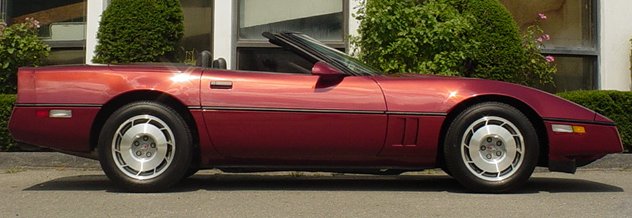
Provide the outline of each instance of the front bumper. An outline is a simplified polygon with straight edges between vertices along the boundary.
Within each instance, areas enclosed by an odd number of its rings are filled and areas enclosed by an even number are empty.
[[[548,164],[549,170],[561,172],[574,173],[577,167],[584,166],[609,154],[614,153],[619,153],[623,151],[623,146],[617,129],[614,124],[584,122],[562,121],[545,121],[545,125],[547,129],[548,141],[549,147]],[[552,125],[563,125],[580,126],[585,128],[585,133],[562,133],[553,131]]]

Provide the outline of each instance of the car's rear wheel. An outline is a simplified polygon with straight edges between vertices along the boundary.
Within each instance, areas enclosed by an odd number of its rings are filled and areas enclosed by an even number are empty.
[[[506,104],[494,102],[488,102],[475,105],[460,113],[450,125],[445,138],[444,151],[447,169],[457,181],[469,189],[476,192],[490,192],[494,193],[510,191],[524,184],[530,177],[537,163],[539,148],[539,141],[534,127],[524,114],[515,108]]]
[[[136,192],[155,192],[164,190],[178,182],[185,175],[191,162],[192,152],[192,137],[188,126],[179,114],[168,106],[153,102],[136,102],[124,106],[114,112],[105,123],[99,137],[99,154],[101,166],[108,177],[113,181],[129,191]]]

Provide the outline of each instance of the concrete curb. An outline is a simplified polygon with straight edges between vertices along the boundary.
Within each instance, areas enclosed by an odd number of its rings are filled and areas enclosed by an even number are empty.
[[[73,156],[55,152],[0,152],[0,169],[23,168],[68,168],[91,169],[100,169],[99,161]],[[579,169],[632,169],[632,154],[611,154],[591,164]]]

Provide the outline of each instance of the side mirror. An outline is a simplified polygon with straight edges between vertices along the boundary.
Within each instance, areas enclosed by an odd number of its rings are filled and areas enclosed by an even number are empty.
[[[320,61],[319,61],[313,66],[312,71],[312,75],[322,76],[326,76],[328,77],[333,76],[337,76],[341,77],[345,75],[338,69],[324,62]]]

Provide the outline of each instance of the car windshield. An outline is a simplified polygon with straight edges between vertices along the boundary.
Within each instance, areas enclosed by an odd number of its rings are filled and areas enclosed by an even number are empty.
[[[301,44],[324,55],[331,60],[336,62],[342,65],[351,70],[354,74],[359,75],[380,75],[379,71],[357,59],[346,54],[338,50],[332,48],[325,45],[319,41],[308,36],[304,34],[292,34]]]

